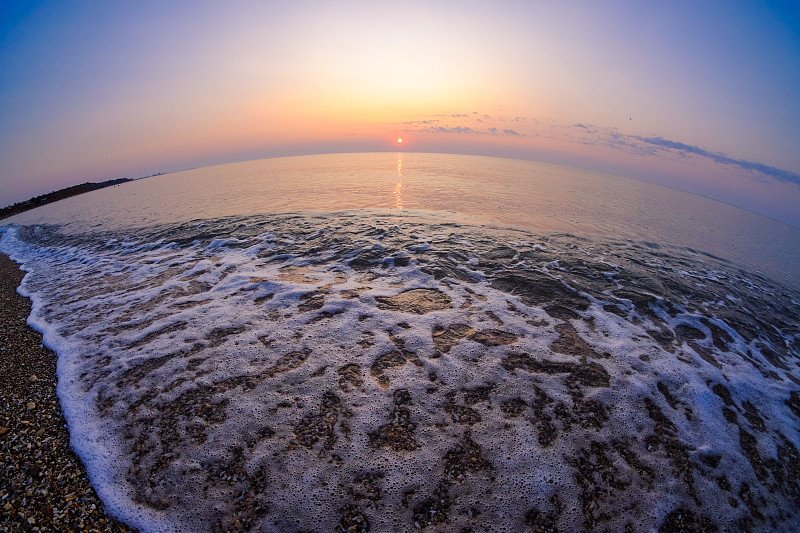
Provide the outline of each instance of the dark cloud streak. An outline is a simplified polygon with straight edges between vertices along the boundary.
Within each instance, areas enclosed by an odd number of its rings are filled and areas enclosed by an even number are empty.
[[[658,137],[646,137],[632,136],[630,137],[647,144],[666,150],[670,150],[699,156],[707,158],[717,163],[736,166],[745,170],[757,172],[781,182],[800,185],[800,175],[789,171],[770,166],[760,163],[732,158],[723,154],[713,153],[696,146],[691,145]]]
[[[800,174],[761,163],[735,158],[719,153],[712,152],[696,146],[655,136],[641,136],[625,134],[614,128],[600,127],[584,123],[562,123],[553,121],[544,126],[550,131],[543,134],[547,138],[562,141],[573,142],[587,146],[608,147],[636,154],[656,157],[667,154],[702,157],[721,165],[727,165],[758,174],[763,178],[800,186]],[[530,137],[532,132],[521,133],[514,129],[500,127],[513,122],[529,121],[537,125],[541,122],[533,118],[517,116],[513,118],[495,117],[475,111],[470,113],[433,115],[450,120],[439,120],[435,119],[410,121],[403,123],[414,131],[421,133],[468,135],[523,137]],[[534,132],[533,136],[541,136],[540,132]],[[494,126],[491,122],[484,126],[485,121],[494,121]],[[462,125],[452,126],[452,122]]]

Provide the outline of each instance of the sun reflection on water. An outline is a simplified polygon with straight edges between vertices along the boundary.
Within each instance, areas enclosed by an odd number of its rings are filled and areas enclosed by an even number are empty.
[[[398,182],[395,188],[393,193],[395,197],[396,203],[396,209],[403,209],[402,196],[402,186],[403,186],[402,182]]]
[[[399,180],[396,185],[393,193],[396,201],[396,209],[403,209],[402,194],[402,175],[403,177],[402,168],[402,158],[401,154],[398,154],[397,159],[397,171]]]

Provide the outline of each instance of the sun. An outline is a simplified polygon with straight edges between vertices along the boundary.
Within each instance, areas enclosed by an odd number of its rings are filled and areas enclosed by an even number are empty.
[[[397,138],[397,142],[398,144],[402,144],[403,143],[403,139],[401,138]]]

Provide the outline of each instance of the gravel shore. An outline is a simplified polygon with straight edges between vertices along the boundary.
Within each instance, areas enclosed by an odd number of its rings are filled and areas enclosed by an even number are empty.
[[[102,503],[90,485],[85,468],[70,446],[70,438],[56,393],[56,354],[42,345],[42,335],[28,326],[26,321],[31,309],[30,301],[15,292],[25,274],[6,255],[0,253],[0,369],[0,491],[0,532],[41,531],[128,532],[132,530],[106,514]]]

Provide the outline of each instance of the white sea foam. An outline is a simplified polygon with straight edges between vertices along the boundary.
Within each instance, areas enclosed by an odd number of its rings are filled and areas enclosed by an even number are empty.
[[[58,354],[59,393],[75,446],[99,494],[113,514],[143,531],[318,530],[401,531],[442,523],[448,530],[519,531],[528,526],[654,530],[668,520],[708,521],[733,530],[746,522],[784,527],[798,520],[797,455],[800,406],[790,404],[799,388],[797,294],[758,276],[695,254],[638,244],[468,227],[411,217],[351,213],[233,218],[132,230],[124,234],[60,235],[54,227],[13,227],[5,230],[0,247],[29,270],[19,291],[34,301],[30,322]]]

